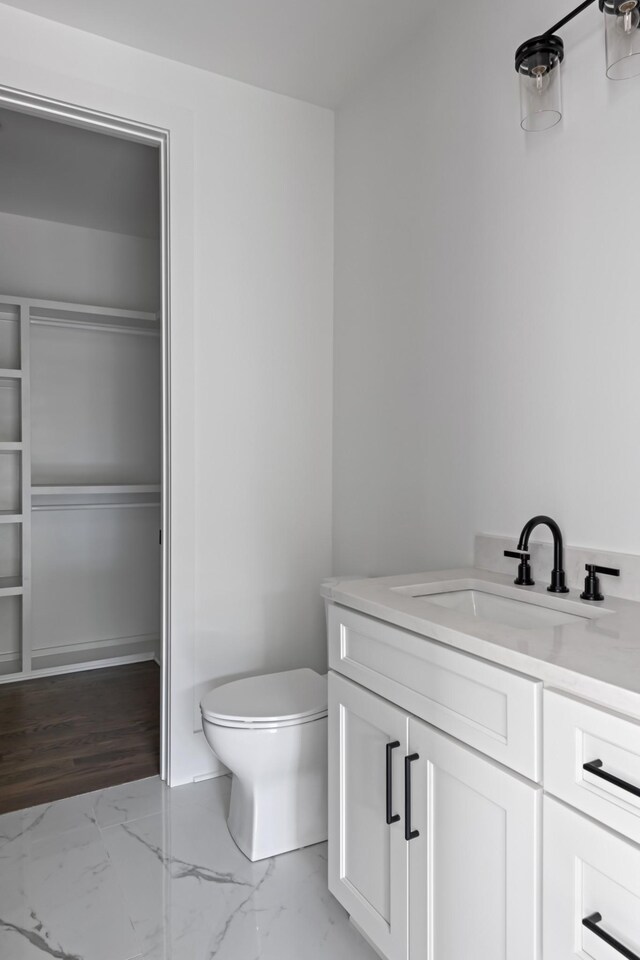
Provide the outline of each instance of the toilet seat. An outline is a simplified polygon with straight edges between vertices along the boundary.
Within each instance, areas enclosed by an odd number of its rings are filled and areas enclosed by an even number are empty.
[[[327,717],[327,687],[326,678],[307,668],[272,674],[245,678],[222,685],[210,691],[200,703],[203,719],[218,726],[246,729],[271,729],[303,724]]]
[[[203,714],[203,718],[209,723],[215,726],[247,730],[268,730],[279,729],[292,726],[299,726],[314,721],[327,718],[327,710],[312,716],[291,720],[269,721],[261,722],[251,721],[249,722],[238,719],[224,719],[207,716]]]

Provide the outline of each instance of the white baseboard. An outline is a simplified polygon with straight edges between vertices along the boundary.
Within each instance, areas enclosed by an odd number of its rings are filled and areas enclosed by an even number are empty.
[[[226,776],[230,776],[229,771],[225,768],[218,769],[219,770],[193,777],[193,782],[196,783],[203,782],[209,780],[215,779]]]
[[[92,660],[75,664],[68,664],[54,667],[36,668],[29,673],[19,673],[0,676],[0,684],[25,681],[34,679],[107,668],[150,661],[154,659],[153,653],[142,653],[119,657],[113,657],[101,660]]]
[[[68,654],[75,652],[95,651],[99,654],[103,650],[108,650],[120,646],[139,646],[154,647],[150,652],[150,656],[154,656],[159,647],[160,640],[157,634],[144,634],[128,637],[109,638],[70,644],[64,644],[48,647],[34,648],[32,652],[33,657],[44,656],[56,656]],[[101,660],[105,657],[97,657]]]

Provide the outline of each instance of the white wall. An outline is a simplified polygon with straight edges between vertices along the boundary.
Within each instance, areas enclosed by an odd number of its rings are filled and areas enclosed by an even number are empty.
[[[331,572],[332,342],[333,306],[333,114],[276,97],[268,122],[264,111],[271,98],[259,95],[227,117],[222,131],[214,123],[202,133],[202,156],[217,156],[217,188],[198,210],[197,221],[212,243],[197,272],[203,294],[197,344],[199,367],[196,440],[197,554],[197,654],[194,729],[200,729],[199,700],[210,678],[225,679],[307,665],[324,672],[327,668],[324,611],[319,596],[319,582]],[[219,154],[219,136],[236,147]],[[233,229],[217,229],[221,223],[233,225]]]
[[[568,48],[564,75],[565,121],[547,134],[525,135],[519,128],[518,86],[512,58],[517,44],[549,27],[563,11],[551,0],[534,4],[470,0],[460,4],[439,4],[425,33],[346,103],[337,120],[334,528],[336,572],[394,573],[471,562],[474,531],[516,535],[530,515],[546,511],[559,520],[570,543],[640,553],[640,525],[637,521],[640,323],[637,318],[640,295],[634,263],[639,203],[631,171],[640,150],[640,80],[615,84],[605,78],[601,15],[592,8],[561,32]]]
[[[6,295],[84,303],[99,306],[155,311],[159,306],[159,256],[157,244],[147,239],[0,212],[0,292]]]
[[[0,6],[0,25],[5,51],[20,51],[0,61],[0,83],[170,129],[172,369],[172,622],[171,775],[175,784],[216,768],[201,733],[194,734],[195,701],[200,686],[235,673],[254,673],[269,665],[322,664],[325,655],[317,583],[331,564],[331,394],[333,115],[328,112]]]

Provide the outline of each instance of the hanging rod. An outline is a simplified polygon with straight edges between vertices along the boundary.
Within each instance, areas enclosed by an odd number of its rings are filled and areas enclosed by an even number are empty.
[[[160,332],[158,329],[97,322],[66,320],[50,318],[31,317],[30,322],[35,325],[52,326],[74,329],[108,332],[112,332],[143,336],[160,337]]]
[[[32,505],[32,512],[42,512],[80,510],[111,509],[140,508],[160,508],[160,501],[153,501],[150,502],[94,503],[78,503],[47,505]]]

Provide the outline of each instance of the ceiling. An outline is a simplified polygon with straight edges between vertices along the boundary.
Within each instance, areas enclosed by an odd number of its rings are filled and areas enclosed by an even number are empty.
[[[351,88],[411,37],[423,23],[434,0],[133,0],[2,0],[9,5],[166,57],[319,105],[336,108]]]
[[[18,112],[0,109],[0,210],[7,213],[144,237],[156,237],[158,230],[159,206],[159,156],[155,148]]]

